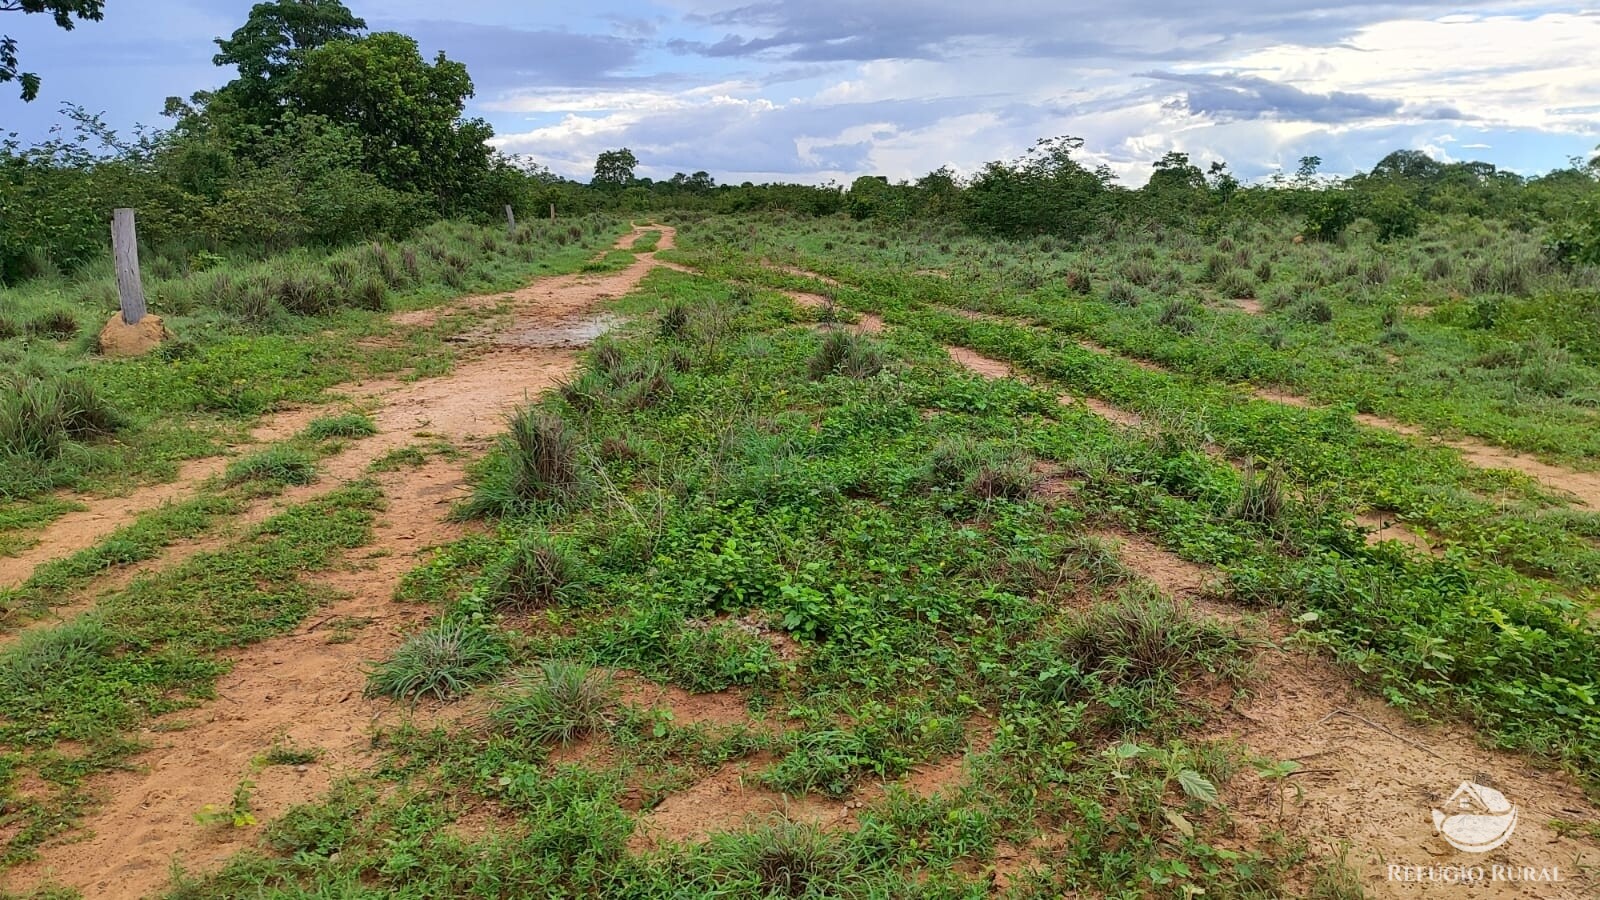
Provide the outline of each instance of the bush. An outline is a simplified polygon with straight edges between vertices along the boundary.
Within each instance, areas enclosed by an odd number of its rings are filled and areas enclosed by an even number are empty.
[[[1356,220],[1356,208],[1350,192],[1341,189],[1327,188],[1314,193],[1307,206],[1305,232],[1308,236],[1324,241],[1334,241]]]

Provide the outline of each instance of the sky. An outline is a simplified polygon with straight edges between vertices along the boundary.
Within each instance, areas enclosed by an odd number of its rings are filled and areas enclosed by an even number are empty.
[[[1179,0],[1132,0],[1094,4],[1065,0],[610,0],[557,3],[502,0],[346,0],[373,30],[399,30],[417,38],[428,57],[441,50],[468,65],[477,89],[466,110],[495,126],[497,147],[585,181],[599,151],[626,146],[640,159],[639,175],[658,178],[705,169],[720,181],[848,182],[865,173],[910,180],[945,165],[969,174],[990,160],[1015,158],[1040,137],[1083,137],[1085,162],[1107,165],[1128,186],[1143,184],[1155,159],[1179,150],[1203,166],[1222,159],[1243,179],[1261,179],[1316,154],[1330,175],[1366,170],[1392,149],[1418,149],[1445,161],[1480,160],[1532,175],[1560,167],[1600,145],[1600,9],[1538,3],[1279,0],[1205,4]],[[0,31],[19,40],[22,67],[45,79],[38,101],[21,104],[11,84],[0,89],[0,133],[16,131],[26,142],[47,136],[63,101],[81,104],[125,132],[138,123],[160,127],[163,98],[219,86],[233,74],[211,64],[213,41],[245,21],[250,0],[106,0],[106,20],[63,33],[44,16],[0,12]]]

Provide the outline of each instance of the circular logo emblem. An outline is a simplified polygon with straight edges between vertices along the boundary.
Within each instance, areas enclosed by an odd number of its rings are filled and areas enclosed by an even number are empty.
[[[1500,791],[1470,781],[1463,782],[1444,804],[1442,809],[1437,808],[1432,811],[1435,832],[1456,849],[1471,853],[1484,853],[1501,846],[1511,835],[1517,822],[1517,809]]]

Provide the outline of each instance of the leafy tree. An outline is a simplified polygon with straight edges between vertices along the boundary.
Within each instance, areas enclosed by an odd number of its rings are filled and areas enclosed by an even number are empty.
[[[598,186],[611,187],[625,187],[635,181],[635,171],[638,161],[632,151],[625,147],[618,150],[610,150],[600,153],[596,159],[592,183]]]
[[[356,39],[366,28],[366,23],[337,0],[277,0],[255,4],[246,22],[227,39],[215,39],[219,51],[212,59],[216,66],[237,66],[239,76],[220,92],[226,102],[250,120],[263,124],[275,121],[284,105],[284,93],[298,70],[304,54],[335,41]]]
[[[290,108],[298,113],[320,115],[358,136],[363,149],[361,168],[392,189],[424,193],[434,197],[442,213],[467,206],[476,182],[490,171],[491,150],[486,143],[493,130],[480,119],[462,120],[461,115],[474,87],[464,65],[448,60],[441,51],[431,65],[422,58],[416,40],[395,32],[379,32],[362,38],[333,41],[299,55],[299,68],[284,91]]]
[[[1324,241],[1336,240],[1356,218],[1356,206],[1350,191],[1338,188],[1330,188],[1315,192],[1306,209],[1306,232],[1311,236]]]
[[[1398,150],[1389,154],[1379,161],[1370,172],[1374,178],[1395,178],[1419,182],[1429,182],[1438,178],[1443,168],[1441,164],[1422,151],[1412,150]]]
[[[1296,180],[1302,183],[1308,183],[1314,179],[1323,161],[1320,156],[1308,155],[1300,158],[1296,174]]]
[[[1220,203],[1225,206],[1239,190],[1239,182],[1228,170],[1226,162],[1218,160],[1211,163],[1206,176],[1208,184]]]
[[[1420,220],[1420,209],[1402,188],[1390,185],[1372,193],[1366,199],[1364,213],[1377,227],[1379,241],[1384,242],[1415,235],[1418,231]]]
[[[74,19],[88,21],[102,21],[104,0],[0,0],[0,12],[49,13],[60,28],[70,31],[76,26]],[[42,80],[36,73],[20,71],[17,41],[8,35],[0,35],[0,84],[19,79],[21,99],[26,102],[35,100]]]
[[[1010,236],[1053,233],[1077,240],[1097,224],[1108,203],[1108,186],[1114,177],[1104,166],[1091,171],[1072,157],[1084,145],[1081,138],[1066,136],[1039,140],[1024,157],[1009,163],[989,162],[969,186],[969,219],[976,227]]]

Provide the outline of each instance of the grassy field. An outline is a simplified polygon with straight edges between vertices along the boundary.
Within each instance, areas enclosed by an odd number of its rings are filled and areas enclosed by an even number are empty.
[[[599,256],[618,230],[599,223],[545,264],[599,278],[670,260],[604,309],[629,323],[597,342],[559,388],[520,407],[491,447],[470,449],[470,492],[453,509],[470,532],[406,574],[395,596],[430,615],[371,662],[360,690],[404,715],[374,725],[369,757],[320,793],[260,821],[244,774],[229,806],[197,812],[205,827],[249,836],[224,862],[181,859],[166,896],[1355,897],[1384,892],[1373,874],[1381,848],[1299,817],[1321,763],[1283,753],[1252,725],[1323,699],[1279,697],[1279,685],[1310,674],[1398,707],[1373,726],[1444,760],[1549,779],[1552,800],[1525,816],[1522,850],[1564,860],[1572,897],[1592,888],[1600,775],[1600,513],[1547,474],[1586,475],[1599,464],[1600,353],[1569,308],[1595,274],[1543,268],[1527,236],[1462,225],[1391,244],[1296,244],[1292,231],[1123,235],[1083,251],[825,219],[694,218]],[[277,515],[225,545],[100,596],[90,611],[0,648],[8,862],[19,863],[93,807],[93,775],[138,758],[129,730],[177,707],[205,704],[229,650],[293,629],[323,602],[318,576],[346,549],[371,543],[384,502],[365,477]],[[59,377],[85,378],[125,420],[126,446],[170,461],[201,453],[277,404],[308,400],[354,375],[403,369],[422,379],[455,363],[442,324],[398,347],[358,339],[390,332],[374,312],[332,311],[253,334],[238,320],[175,361],[87,362],[68,344],[24,345]],[[5,597],[9,616],[25,621],[102,571],[223,523],[252,500],[306,480],[373,420],[345,412],[230,466],[200,498],[154,511],[96,547],[43,566]],[[70,510],[74,490],[101,488],[96,459],[129,451],[83,434],[0,507],[4,534],[24,536]],[[213,347],[219,359],[272,359],[238,382],[242,407],[206,407],[154,375]],[[258,766],[317,766],[324,747],[263,745]],[[1536,473],[1481,465],[1468,443],[1539,461]],[[440,448],[391,452],[374,469],[420,471]],[[531,272],[526,260],[483,273],[496,287]],[[1374,540],[1372,520],[1399,521],[1410,540]],[[446,293],[429,287],[395,304],[420,310]],[[986,378],[951,350],[1015,373]],[[190,329],[232,315],[200,304]],[[1432,726],[1471,737],[1455,752]]]

